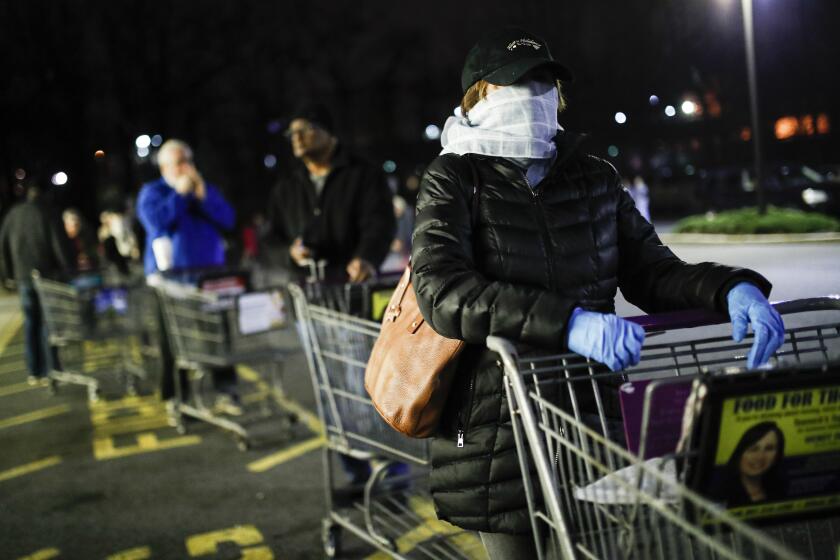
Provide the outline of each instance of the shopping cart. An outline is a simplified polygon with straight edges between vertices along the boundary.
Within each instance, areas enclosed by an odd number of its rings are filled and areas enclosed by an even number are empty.
[[[840,525],[836,519],[790,523],[760,530],[740,520],[687,485],[684,475],[697,450],[690,440],[692,429],[682,431],[670,452],[654,459],[645,449],[654,446],[663,429],[655,415],[660,414],[654,396],[659,389],[689,385],[689,398],[677,420],[688,428],[696,410],[697,384],[691,381],[716,373],[748,375],[744,367],[752,339],[733,342],[726,327],[707,326],[728,322],[724,316],[703,312],[654,315],[630,319],[643,325],[651,342],[656,335],[670,340],[644,346],[640,365],[616,374],[575,354],[549,355],[518,347],[504,339],[489,336],[486,345],[500,355],[499,366],[504,369],[506,391],[539,558],[788,558],[836,556]],[[815,363],[824,369],[840,360],[840,298],[834,296],[775,304],[780,314],[801,314],[784,319],[788,325],[784,345],[776,352],[776,366],[765,373],[769,376],[800,364]],[[623,429],[617,398],[620,383],[646,384],[639,440],[630,443],[632,434]]]
[[[285,306],[286,296],[281,288],[252,291],[238,290],[234,294],[202,290],[195,285],[163,280],[156,287],[177,369],[187,370],[186,385],[178,371],[174,376],[175,399],[169,411],[178,433],[186,433],[185,416],[208,423],[233,434],[239,448],[244,451],[252,445],[253,436],[247,424],[277,415],[288,429],[297,421],[296,415],[279,407],[273,397],[284,393],[281,380],[283,364],[293,349],[286,327]],[[213,392],[206,386],[214,369],[247,366],[263,374],[267,382],[259,381],[258,407],[235,420],[207,400]]]
[[[323,452],[323,465],[328,515],[322,523],[322,539],[327,557],[340,556],[342,528],[394,558],[481,558],[484,551],[476,537],[435,519],[427,486],[427,476],[430,459],[428,441],[407,438],[391,428],[379,417],[364,388],[364,373],[371,349],[379,334],[381,324],[369,319],[377,310],[375,293],[388,286],[360,285],[332,286],[317,282],[289,286],[302,344],[310,369],[319,415],[325,427],[326,445]],[[364,489],[354,496],[342,491],[334,472],[337,453],[371,462],[371,473]],[[397,462],[411,465],[411,475],[389,477],[389,471]]]
[[[88,273],[65,282],[44,278],[35,270],[32,280],[40,301],[49,336],[49,344],[58,350],[61,366],[48,374],[51,390],[56,391],[59,384],[66,383],[86,386],[90,401],[98,400],[101,382],[96,374],[105,371],[119,373],[128,394],[136,394],[138,381],[147,377],[141,361],[140,340],[149,328],[145,311],[153,294],[143,284],[98,273]]]

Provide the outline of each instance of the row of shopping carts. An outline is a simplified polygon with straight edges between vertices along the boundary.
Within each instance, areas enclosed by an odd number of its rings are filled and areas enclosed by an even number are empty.
[[[786,395],[832,389],[832,379],[840,380],[840,300],[837,296],[787,302],[775,305],[788,324],[785,342],[774,357],[773,366],[751,373],[743,367],[753,339],[733,342],[725,316],[700,312],[655,315],[632,319],[644,325],[649,337],[639,366],[616,374],[575,354],[546,355],[493,336],[486,344],[499,355],[539,558],[811,558],[836,556],[840,539],[840,522],[835,516],[840,501],[831,497],[834,480],[815,491],[817,477],[835,477],[840,446],[840,416],[828,405],[822,408],[822,436],[832,440],[809,455],[805,439],[789,434],[789,450],[798,446],[800,475],[811,467],[813,477],[799,483],[800,499],[730,508],[708,491],[708,457],[720,452],[715,444],[732,445],[724,435],[741,435],[748,423],[774,416],[768,408],[710,423],[718,432],[709,431],[711,404],[720,385],[735,387],[727,402],[752,395]],[[362,386],[366,361],[379,332],[379,323],[348,303],[348,297],[314,284],[290,289],[327,439],[324,457],[327,515],[323,521],[322,538],[327,557],[340,556],[342,533],[346,531],[395,558],[481,558],[476,536],[440,522],[420,539],[400,539],[409,528],[423,526],[424,504],[430,503],[425,477],[431,462],[427,441],[405,438],[381,421]],[[375,467],[363,492],[351,503],[337,499],[336,453],[373,460]],[[412,464],[412,480],[390,480],[387,474],[394,463]],[[784,411],[776,415],[782,425],[809,421],[806,410],[801,418]],[[356,301],[368,301],[378,287],[357,287]],[[808,489],[824,496],[808,498]],[[761,529],[744,519],[758,519]],[[813,467],[825,459],[827,468]]]
[[[669,314],[637,318],[649,334],[640,365],[617,374],[575,355],[547,355],[492,336],[486,344],[499,355],[539,558],[810,558],[836,555],[840,524],[834,517],[840,498],[830,470],[838,466],[840,418],[829,401],[808,412],[808,407],[773,412],[767,403],[817,398],[832,400],[832,377],[840,373],[840,299],[832,297],[777,304],[788,325],[785,342],[768,369],[750,372],[742,368],[752,339],[733,343],[720,316],[698,313]],[[215,279],[213,290],[196,282],[172,284],[75,287],[40,279],[36,283],[55,345],[119,337],[152,347],[159,343],[159,304],[178,365],[192,372],[188,380],[191,399],[179,398],[176,425],[183,430],[182,415],[201,419],[232,433],[245,448],[251,436],[242,423],[218,416],[202,400],[204,382],[214,368],[258,362],[274,390],[282,391],[279,369],[292,351],[281,331],[294,324],[310,371],[318,412],[324,426],[323,470],[327,513],[321,527],[325,555],[340,557],[343,535],[349,533],[394,558],[481,558],[484,552],[476,536],[435,519],[426,481],[431,459],[428,441],[407,438],[390,429],[377,415],[365,391],[363,379],[367,359],[380,330],[378,318],[393,286],[387,281],[357,285],[333,285],[322,281],[314,267],[310,281],[272,289],[253,290]],[[788,483],[786,501],[765,488],[769,505],[725,503],[715,491],[738,439],[751,424],[773,421],[787,431],[786,459],[801,477]],[[338,467],[342,455],[371,463],[370,475],[364,487],[348,492]],[[96,376],[64,372],[54,374],[54,382],[81,382],[96,396]],[[129,391],[140,371],[127,365],[121,371]],[[125,343],[121,365],[144,353]],[[737,401],[749,414],[732,412]]]
[[[282,288],[251,289],[250,271],[210,269],[180,272],[164,277],[156,277],[150,285],[144,277],[131,278],[97,272],[62,280],[42,278],[36,274],[33,280],[41,303],[51,345],[57,350],[60,366],[52,370],[47,377],[51,390],[56,391],[63,383],[86,386],[90,401],[98,400],[103,384],[117,378],[126,394],[135,394],[141,382],[153,383],[169,366],[175,395],[167,407],[171,423],[181,434],[186,432],[189,419],[201,420],[231,433],[242,450],[247,449],[253,441],[249,425],[263,419],[279,417],[287,428],[295,423],[297,415],[280,408],[277,397],[283,395],[282,368],[290,352],[295,349],[284,332],[288,325],[284,307],[286,298]],[[220,412],[213,401],[215,389],[209,385],[215,371],[248,365],[259,377],[258,399],[248,399],[258,406],[237,408],[245,411],[244,418]]]

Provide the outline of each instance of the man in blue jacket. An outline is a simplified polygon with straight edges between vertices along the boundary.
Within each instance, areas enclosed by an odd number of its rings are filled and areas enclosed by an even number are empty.
[[[183,270],[225,265],[224,248],[221,233],[233,229],[235,221],[234,209],[223,198],[217,187],[205,182],[195,166],[191,148],[181,140],[170,139],[162,145],[157,156],[161,178],[143,185],[138,196],[137,213],[147,235],[144,262],[146,276],[152,278],[166,270]],[[216,402],[222,411],[235,414],[240,412],[235,391],[235,372],[231,367],[213,371],[214,383],[222,398]],[[174,365],[167,337],[163,335],[161,352],[163,364],[161,393],[164,400],[174,398]]]
[[[164,270],[219,266],[224,264],[224,250],[220,232],[232,230],[236,218],[232,208],[224,199],[216,187],[205,182],[194,165],[190,147],[182,141],[172,139],[163,144],[157,154],[161,174],[160,178],[144,185],[140,192],[137,205],[139,218],[148,233],[144,259],[145,271],[147,275]]]

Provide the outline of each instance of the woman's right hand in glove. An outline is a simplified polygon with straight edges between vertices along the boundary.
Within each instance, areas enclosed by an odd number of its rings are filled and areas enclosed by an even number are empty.
[[[609,367],[612,371],[620,371],[637,364],[641,356],[641,350],[645,335],[644,330],[641,326],[623,319],[614,314],[608,314],[586,311],[580,308],[575,308],[570,317],[567,329],[568,334],[567,347],[574,352],[602,363]]]

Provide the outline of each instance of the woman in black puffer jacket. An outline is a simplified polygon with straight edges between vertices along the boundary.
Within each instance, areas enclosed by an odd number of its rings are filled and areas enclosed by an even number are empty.
[[[491,558],[535,558],[526,501],[503,385],[503,372],[497,356],[484,347],[486,336],[494,334],[553,352],[575,350],[619,370],[638,362],[643,333],[613,314],[617,287],[627,300],[649,312],[694,308],[726,310],[728,290],[745,280],[769,295],[770,283],[755,272],[711,263],[685,264],[660,242],[652,226],[636,210],[615,169],[606,161],[578,152],[579,141],[557,125],[557,112],[563,106],[559,80],[571,79],[567,70],[552,60],[544,41],[520,29],[504,29],[487,36],[470,51],[461,81],[465,94],[459,116],[448,119],[442,138],[444,152],[432,162],[421,181],[412,251],[414,288],[424,317],[439,334],[466,341],[438,435],[432,443],[431,489],[439,517],[466,529],[480,531]],[[476,227],[472,227],[473,165],[479,182]]]

